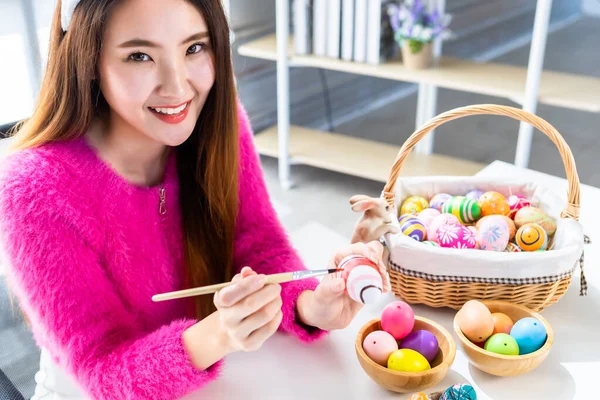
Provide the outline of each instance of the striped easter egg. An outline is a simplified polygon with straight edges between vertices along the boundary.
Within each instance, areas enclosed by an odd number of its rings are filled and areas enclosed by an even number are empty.
[[[454,196],[453,198],[446,202],[442,208],[442,213],[447,213],[455,215],[462,224],[469,224],[475,222],[481,217],[481,209],[478,203],[463,196]]]
[[[427,233],[426,228],[422,221],[416,217],[412,217],[408,218],[402,218],[402,221],[400,225],[400,229],[403,234],[412,238],[420,242],[424,241],[427,237]]]
[[[548,241],[548,236],[545,230],[539,225],[534,223],[529,223],[531,224],[526,224],[519,228],[516,234],[515,238],[518,245],[523,251],[528,251],[530,252],[542,249],[542,250],[546,249]]]

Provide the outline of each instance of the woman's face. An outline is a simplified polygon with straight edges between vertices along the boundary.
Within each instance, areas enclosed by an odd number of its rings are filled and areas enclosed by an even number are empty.
[[[123,0],[113,9],[104,33],[99,65],[99,81],[101,90],[111,109],[110,125],[118,130],[125,127],[148,137],[159,143],[170,146],[176,146],[184,142],[191,134],[215,79],[214,61],[206,24],[200,11],[185,0]]]

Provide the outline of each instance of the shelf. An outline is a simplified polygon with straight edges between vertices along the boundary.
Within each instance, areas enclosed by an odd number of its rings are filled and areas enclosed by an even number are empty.
[[[399,147],[359,138],[351,137],[344,135],[314,130],[292,125],[290,126],[289,151],[291,159],[303,164],[382,182],[387,182],[388,176],[398,152]],[[477,163],[437,154],[424,155],[413,151],[406,160],[400,176],[416,176],[447,175],[470,176],[483,169],[484,165]],[[254,137],[259,154],[272,157],[278,157],[278,144],[277,127],[274,126],[259,133]]]
[[[380,65],[352,62],[336,59],[311,55],[293,55],[293,43],[290,37],[289,44],[290,66],[313,67],[406,82],[423,83],[445,88],[506,98],[522,104],[524,98],[527,69],[522,67],[491,63],[478,63],[468,60],[445,57],[441,57],[439,67],[422,70],[409,70],[399,61],[392,60]],[[600,78],[549,71],[542,71],[539,91],[539,103],[592,112],[600,112]],[[273,34],[241,45],[238,49],[240,55],[274,61],[277,59],[276,46],[276,36]]]

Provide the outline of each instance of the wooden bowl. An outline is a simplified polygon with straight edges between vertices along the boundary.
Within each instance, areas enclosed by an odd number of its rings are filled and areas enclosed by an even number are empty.
[[[521,318],[530,317],[536,318],[544,324],[547,332],[547,339],[544,345],[536,351],[525,355],[513,356],[503,355],[487,351],[471,342],[462,332],[458,324],[458,321],[455,315],[453,326],[455,333],[458,339],[458,343],[469,360],[475,367],[490,374],[497,376],[514,376],[523,374],[531,371],[538,367],[546,358],[548,355],[554,340],[554,336],[553,331],[549,323],[539,314],[523,306],[504,301],[496,300],[483,300],[481,301],[492,313],[499,312],[506,314],[515,322]]]
[[[369,377],[379,385],[391,391],[405,393],[418,392],[438,384],[447,374],[455,358],[456,352],[456,345],[450,333],[437,323],[423,317],[415,316],[415,324],[413,330],[426,330],[434,334],[438,342],[440,350],[434,360],[430,363],[432,368],[422,372],[402,372],[389,369],[378,364],[369,358],[363,348],[363,342],[367,335],[376,330],[381,330],[380,318],[371,320],[361,328],[356,337],[355,348],[360,365]]]

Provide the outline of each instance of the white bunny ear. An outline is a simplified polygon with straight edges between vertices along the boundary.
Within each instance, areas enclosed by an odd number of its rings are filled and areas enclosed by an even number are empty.
[[[80,0],[62,0],[61,7],[61,23],[63,31],[67,31],[69,27],[74,11],[78,4],[79,4]]]

